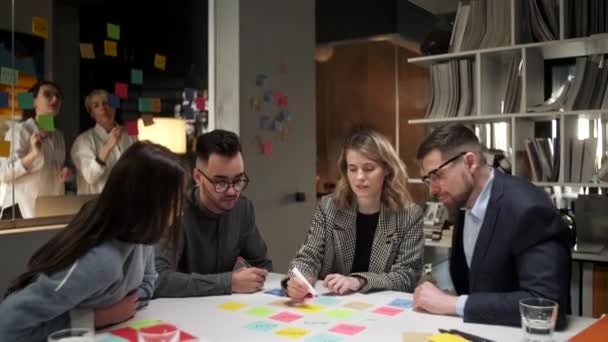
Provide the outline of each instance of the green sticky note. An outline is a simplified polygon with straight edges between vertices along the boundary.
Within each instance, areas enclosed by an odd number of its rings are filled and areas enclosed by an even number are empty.
[[[116,40],[120,40],[120,26],[115,24],[107,23],[107,36],[108,38]]]
[[[12,68],[6,67],[0,67],[0,84],[10,85],[8,86],[16,85],[19,75],[18,70]]]
[[[133,84],[142,85],[143,83],[143,71],[140,69],[131,69],[131,83]]]
[[[255,307],[245,312],[246,314],[251,315],[257,317],[261,317],[261,318],[269,316],[275,312],[275,310],[270,308],[264,307]]]
[[[151,102],[149,98],[142,97],[138,99],[138,108],[139,112],[150,112],[151,110]]]
[[[341,319],[346,319],[353,315],[353,311],[352,311],[345,309],[335,309],[325,312],[325,315],[330,318]]]
[[[137,330],[143,328],[153,326],[158,324],[162,322],[158,320],[140,320],[142,321],[133,322],[127,326]]]
[[[40,114],[42,115],[38,115],[38,124],[39,128],[47,132],[55,132],[54,117],[52,114]]]
[[[33,95],[34,94],[27,92],[23,93],[19,93],[17,94],[18,98],[18,105],[20,109],[33,109],[33,104],[34,100]]]

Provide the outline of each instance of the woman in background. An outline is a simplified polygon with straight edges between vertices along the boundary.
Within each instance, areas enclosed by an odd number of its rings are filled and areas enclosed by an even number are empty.
[[[406,186],[407,178],[405,166],[388,140],[376,131],[360,129],[354,132],[346,139],[338,164],[340,176],[335,192],[322,198],[314,214],[307,238],[291,263],[289,269],[297,268],[312,285],[319,278],[329,290],[337,294],[375,290],[391,290],[412,292],[415,288],[422,269],[423,237],[423,215],[421,209],[412,202]],[[282,283],[289,297],[301,301],[308,293],[307,285],[291,273]]]
[[[58,130],[46,131],[39,128],[39,119],[41,115],[50,115],[54,118],[58,115],[62,105],[63,95],[58,85],[50,81],[39,81],[29,90],[34,98],[34,111],[24,111],[22,121],[16,125],[11,135],[11,155],[7,167],[7,171],[0,174],[0,181],[14,183],[15,199],[23,218],[30,218],[34,216],[35,202],[37,197],[51,195],[63,195],[65,191],[64,183],[71,180],[73,175],[71,169],[65,166],[65,158],[66,150],[63,134]]]
[[[183,192],[186,182],[186,174],[176,156],[162,146],[146,142],[138,142],[125,152],[110,174],[106,186],[98,198],[86,204],[68,225],[37,251],[29,260],[28,271],[16,279],[7,292],[7,296],[0,306],[0,341],[26,341],[31,342],[46,341],[47,336],[55,331],[71,327],[100,328],[127,320],[135,314],[137,308],[152,296],[157,276],[154,265],[153,245],[162,240],[167,243],[174,242],[181,212]]]
[[[109,95],[106,90],[95,89],[85,99],[85,107],[95,122],[95,126],[82,133],[75,141],[71,150],[71,156],[77,172],[77,194],[97,194],[101,192],[107,180],[111,170],[124,152],[136,141],[135,137],[129,136],[123,128],[115,122],[115,109],[110,106],[108,101]]]

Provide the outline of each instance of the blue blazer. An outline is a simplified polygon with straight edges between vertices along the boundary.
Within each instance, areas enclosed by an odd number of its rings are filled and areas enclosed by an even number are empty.
[[[469,270],[464,254],[462,233],[464,221],[464,211],[460,214],[456,221],[452,244],[450,267],[450,274],[457,293],[469,295],[464,310],[464,322],[520,326],[521,322],[518,303],[520,299],[531,297],[542,297],[556,301],[559,305],[557,329],[565,328],[566,322],[566,315],[570,310],[570,283],[571,253],[567,226],[546,194],[529,182],[520,178],[509,176],[495,169],[493,184],[487,210],[475,246]]]

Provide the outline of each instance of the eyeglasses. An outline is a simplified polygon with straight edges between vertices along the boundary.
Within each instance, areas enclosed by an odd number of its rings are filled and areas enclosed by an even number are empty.
[[[449,159],[436,168],[430,171],[426,175],[422,177],[422,181],[428,186],[432,181],[436,181],[437,180],[439,176],[438,172],[443,168],[452,162],[465,155],[468,152],[462,152]]]
[[[239,192],[244,190],[247,186],[250,181],[246,174],[239,178],[230,182],[223,180],[213,180],[207,176],[204,172],[197,168],[195,169],[209,181],[209,182],[213,184],[215,192],[220,193],[224,193],[228,191],[231,186],[234,190]]]

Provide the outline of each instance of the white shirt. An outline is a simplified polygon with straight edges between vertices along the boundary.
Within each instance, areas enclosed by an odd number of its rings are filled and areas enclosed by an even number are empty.
[[[93,128],[89,129],[78,136],[73,145],[71,151],[71,158],[76,168],[77,178],[77,190],[78,194],[96,194],[101,193],[106,183],[112,168],[117,162],[120,157],[126,150],[131,145],[136,141],[136,138],[128,135],[126,131],[122,133],[120,139],[109,154],[104,166],[98,163],[96,159],[101,149],[110,137],[104,128],[97,123]]]
[[[34,118],[25,121],[15,125],[15,141],[11,141],[11,157],[7,163],[3,165],[0,174],[0,181],[13,183],[15,188],[15,199],[24,218],[30,218],[34,216],[35,201],[38,196],[55,195],[63,195],[65,191],[64,183],[60,179],[60,171],[64,166],[66,149],[63,134],[57,130],[48,134],[42,141],[41,153],[33,162],[30,170],[25,169],[21,159],[30,152],[30,139],[33,134],[40,132]]]

